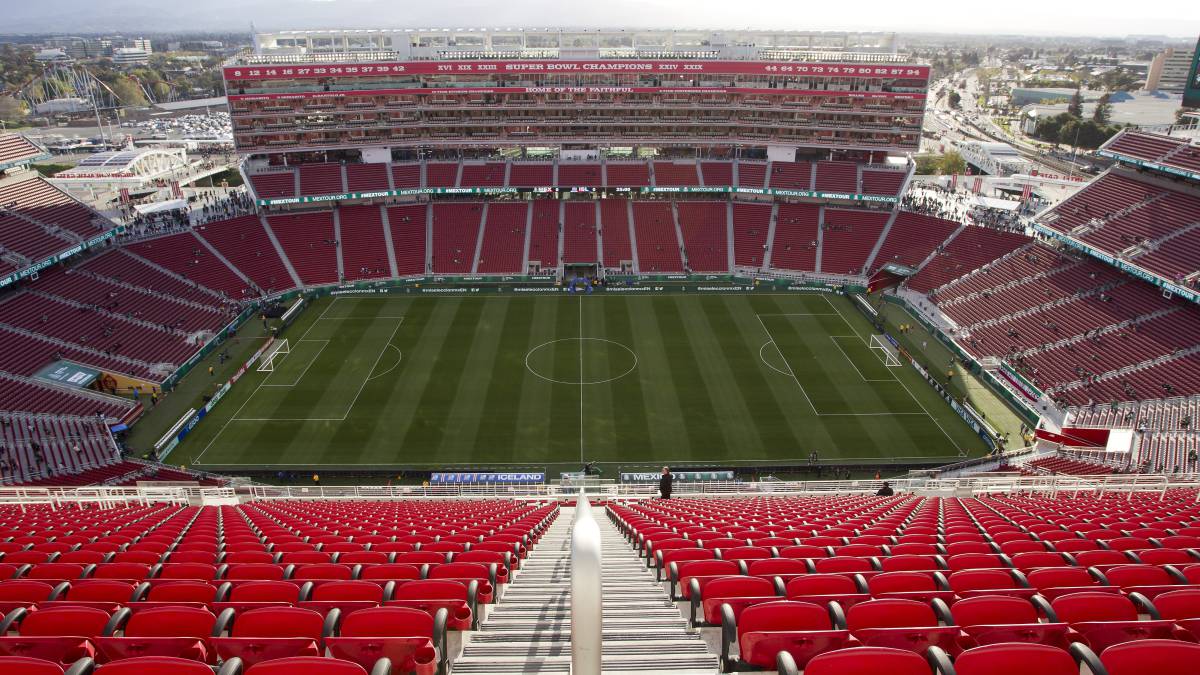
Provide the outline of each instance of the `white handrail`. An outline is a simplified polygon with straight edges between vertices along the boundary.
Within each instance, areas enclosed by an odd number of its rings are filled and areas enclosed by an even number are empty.
[[[572,525],[571,544],[571,649],[572,675],[601,675],[603,633],[602,584],[602,545],[599,527],[592,514],[590,505],[585,494],[580,494],[576,504],[575,520]]]

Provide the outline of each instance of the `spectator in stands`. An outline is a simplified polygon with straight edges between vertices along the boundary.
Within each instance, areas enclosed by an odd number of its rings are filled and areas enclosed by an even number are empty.
[[[894,491],[890,486],[889,482],[885,481],[882,484],[881,488],[877,491],[876,496],[894,496]]]
[[[659,484],[660,495],[662,499],[670,499],[672,488],[673,479],[669,467],[664,466],[662,469],[662,475]]]

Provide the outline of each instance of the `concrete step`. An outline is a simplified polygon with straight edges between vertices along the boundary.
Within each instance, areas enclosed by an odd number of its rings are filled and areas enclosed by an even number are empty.
[[[570,630],[557,628],[543,631],[533,630],[525,632],[507,631],[500,633],[492,633],[484,631],[478,631],[471,634],[468,639],[468,644],[523,643],[536,643],[561,641],[570,642]],[[682,632],[671,630],[661,631],[633,630],[626,627],[613,626],[603,629],[604,643],[615,642],[678,641],[692,640],[703,642],[699,634]]]
[[[604,627],[616,630],[639,630],[673,636],[686,629],[687,625],[684,619],[676,612],[674,617],[604,617]],[[487,619],[481,626],[481,631],[529,632],[533,633],[541,631],[564,630],[569,632],[571,623],[570,617],[559,619]]]
[[[708,655],[707,645],[701,640],[685,640],[666,639],[662,640],[630,641],[611,640],[603,643],[603,656],[631,656],[639,654],[655,655],[665,653],[695,655]],[[557,642],[512,643],[485,645],[469,645],[464,648],[463,657],[485,657],[502,658],[526,655],[535,658],[570,656],[570,641]]]
[[[502,597],[482,622],[481,630],[464,635],[463,650],[452,666],[452,674],[467,673],[474,675],[528,673],[570,673],[571,591],[570,529],[575,509],[566,508],[515,572]],[[629,542],[617,532],[601,509],[595,513],[602,534],[603,638],[603,673],[670,673],[674,675],[716,675],[719,661],[698,633],[689,632],[685,621],[643,559],[638,558]]]
[[[717,660],[715,656],[660,654],[652,656],[645,653],[626,656],[602,656],[602,673],[658,673],[669,672],[678,675],[713,675],[717,668]],[[516,657],[510,660],[491,657],[474,657],[461,659],[454,664],[453,672],[475,675],[523,673],[570,673],[570,655],[556,657]]]
[[[570,614],[571,606],[570,602],[555,602],[542,605],[527,604],[513,605],[506,604],[493,612],[491,616],[546,616],[554,614]],[[654,615],[675,613],[677,616],[680,612],[670,604],[665,603],[646,604],[628,603],[620,604],[604,603],[604,615],[615,615],[645,613]]]
[[[550,599],[544,602],[509,600],[495,611],[500,612],[507,612],[511,610],[520,611],[533,611],[539,609],[547,609],[570,608],[569,596],[563,596],[555,599]],[[642,610],[660,608],[669,608],[674,609],[675,605],[664,598],[661,602],[646,602],[641,599],[621,599],[605,598],[604,607],[605,611],[612,610]]]

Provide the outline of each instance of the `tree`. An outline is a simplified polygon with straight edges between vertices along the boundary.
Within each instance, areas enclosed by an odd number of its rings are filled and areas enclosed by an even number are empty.
[[[961,97],[958,91],[952,90],[948,96],[948,102],[951,108],[959,108],[961,99]]]
[[[1109,124],[1111,117],[1111,111],[1110,94],[1106,91],[1098,101],[1092,116],[1092,121],[1099,125],[1103,126]]]
[[[1067,113],[1061,114],[1041,120],[1034,134],[1039,139],[1056,144],[1088,149],[1093,149],[1098,147],[1118,132],[1121,126],[1101,124],[1092,119],[1082,120]]]
[[[124,76],[120,76],[109,83],[110,88],[120,101],[121,105],[128,106],[145,105],[147,102],[144,94],[139,86],[129,78]]]
[[[938,173],[940,169],[940,158],[935,155],[926,154],[916,156],[915,160],[916,164],[915,174],[919,175],[934,175]]]
[[[1058,142],[1063,145],[1068,145],[1074,147],[1078,147],[1078,142],[1082,130],[1081,121],[1073,116],[1064,123],[1059,130]]]
[[[942,156],[940,163],[940,172],[945,175],[961,174],[966,172],[967,163],[960,153],[956,151],[949,151]]]
[[[164,102],[169,100],[171,92],[170,84],[160,80],[151,84],[154,95],[159,102]]]
[[[1067,112],[1072,116],[1078,118],[1082,118],[1083,114],[1082,96],[1081,89],[1077,87],[1068,106]]]
[[[0,119],[7,123],[17,123],[22,122],[26,115],[26,111],[22,103],[14,97],[10,96],[0,96]]]

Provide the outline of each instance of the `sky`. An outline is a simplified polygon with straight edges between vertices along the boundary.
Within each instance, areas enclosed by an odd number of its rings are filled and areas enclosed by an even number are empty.
[[[1112,0],[1003,0],[999,2],[948,2],[944,0],[859,0],[849,5],[833,2],[802,2],[795,0],[608,0],[587,3],[570,0],[444,0],[437,2],[382,0],[37,0],[0,0],[0,32],[110,32],[214,30],[249,30],[252,22],[259,31],[308,28],[459,27],[606,27],[803,29],[992,34],[1123,36],[1137,34],[1200,37],[1200,3],[1196,0],[1144,0],[1135,3]]]

